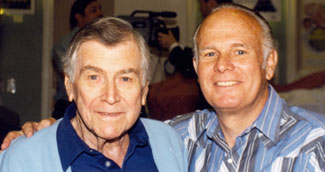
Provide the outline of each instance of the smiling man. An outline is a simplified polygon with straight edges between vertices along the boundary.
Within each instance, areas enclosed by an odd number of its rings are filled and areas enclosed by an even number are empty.
[[[150,56],[145,41],[139,33],[135,32],[130,24],[117,18],[103,18],[87,26],[79,31],[71,42],[67,53],[63,60],[64,64],[65,84],[69,100],[73,102],[66,111],[63,119],[58,121],[50,127],[36,134],[30,140],[23,137],[18,138],[11,147],[0,154],[0,171],[6,172],[13,171],[53,172],[62,171],[94,172],[113,171],[178,171],[182,172],[187,170],[186,152],[178,135],[171,127],[164,123],[147,119],[139,119],[141,105],[145,105],[148,90],[149,72],[149,60]]]
[[[232,172],[239,171],[259,172],[264,171],[284,172],[293,171],[325,171],[325,124],[324,116],[296,107],[288,107],[286,103],[267,82],[273,77],[277,62],[277,52],[274,47],[270,29],[265,20],[252,11],[243,7],[229,4],[217,7],[203,22],[198,29],[194,37],[195,55],[193,62],[201,89],[208,103],[212,106],[213,110],[198,111],[187,115],[180,116],[170,122],[182,137],[189,153],[189,171],[228,171]]]
[[[195,58],[193,62],[203,94],[208,102],[214,109],[199,111],[185,115],[179,116],[172,120],[168,121],[177,131],[181,136],[188,151],[189,171],[198,172],[213,172],[217,171],[228,172],[278,172],[325,171],[325,115],[311,112],[298,107],[289,107],[286,103],[268,83],[273,76],[277,62],[277,52],[273,44],[270,28],[265,20],[251,10],[234,4],[228,4],[217,7],[203,22],[197,30],[194,39],[194,45]],[[28,123],[23,128],[26,133],[32,134],[35,123]],[[22,134],[18,132],[12,132],[6,139],[7,144],[16,135]]]

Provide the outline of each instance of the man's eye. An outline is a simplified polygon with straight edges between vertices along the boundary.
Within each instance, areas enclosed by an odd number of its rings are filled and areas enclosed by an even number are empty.
[[[214,52],[210,52],[205,55],[209,57],[215,56],[215,53]]]
[[[91,80],[98,80],[99,77],[96,75],[91,75],[87,77]]]
[[[127,82],[131,81],[131,78],[127,77],[122,77],[121,80],[125,82]]]
[[[97,9],[96,7],[92,7],[88,10],[92,13],[95,13]]]
[[[241,55],[245,54],[245,51],[239,50],[237,50],[236,53],[237,55]]]

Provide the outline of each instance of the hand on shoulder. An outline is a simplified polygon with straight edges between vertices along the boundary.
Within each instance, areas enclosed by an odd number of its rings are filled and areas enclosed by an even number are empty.
[[[18,131],[12,131],[8,133],[4,139],[2,144],[1,145],[1,149],[2,151],[8,148],[13,140],[18,137],[22,135],[24,135],[28,138],[34,135],[35,132],[47,127],[51,126],[52,124],[56,122],[56,119],[55,119],[51,117],[42,120],[39,122],[27,122],[22,126],[22,130]]]

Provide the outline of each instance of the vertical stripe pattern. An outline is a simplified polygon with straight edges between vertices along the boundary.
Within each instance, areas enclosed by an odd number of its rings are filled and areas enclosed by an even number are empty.
[[[217,114],[211,110],[203,110],[179,116],[166,122],[173,126],[183,139],[189,154],[189,171],[198,172],[212,172],[216,171],[227,172],[273,172],[308,171],[312,172],[317,171],[325,171],[325,115],[308,111],[298,107],[288,107],[285,101],[281,99],[273,88],[269,85],[270,93],[268,99],[262,111],[256,121],[239,136],[237,137],[235,146],[231,149],[227,146],[218,122]]]

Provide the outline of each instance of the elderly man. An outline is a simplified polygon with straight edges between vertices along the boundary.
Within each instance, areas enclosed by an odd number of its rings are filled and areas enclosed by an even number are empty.
[[[232,5],[220,5],[203,22],[196,32],[194,37],[195,49],[195,58],[193,62],[202,91],[208,103],[213,107],[213,111],[205,110],[178,117],[170,122],[182,137],[189,153],[189,167],[190,171],[304,171],[325,171],[325,124],[324,116],[307,111],[297,107],[288,107],[285,102],[267,82],[273,77],[277,62],[277,52],[274,47],[270,29],[265,20],[250,10],[243,7]]]
[[[117,18],[103,18],[87,26],[78,32],[72,41],[64,60],[65,84],[69,100],[74,102],[68,107],[63,120],[58,120],[54,125],[39,132],[29,139],[21,137],[14,142],[11,147],[0,154],[0,171],[4,172],[25,171],[41,172],[60,171],[142,171],[187,171],[186,152],[178,135],[171,127],[164,123],[147,119],[139,119],[141,105],[145,104],[148,89],[149,71],[149,53],[144,40],[140,34],[134,31],[130,24]]]
[[[206,18],[198,29],[194,37],[195,49],[195,58],[193,62],[203,94],[214,110],[204,110],[177,117],[169,122],[182,137],[189,154],[189,171],[254,171],[258,172],[263,171],[298,171],[325,171],[325,119],[323,115],[307,111],[298,107],[288,107],[286,103],[266,81],[273,77],[277,62],[277,52],[274,47],[269,27],[265,20],[250,10],[240,6],[228,4],[218,7]]]

